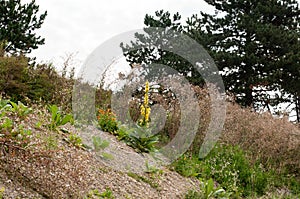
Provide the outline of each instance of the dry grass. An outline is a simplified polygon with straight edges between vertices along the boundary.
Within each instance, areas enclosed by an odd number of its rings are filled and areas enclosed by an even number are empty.
[[[269,113],[259,114],[254,112],[249,109],[243,109],[236,104],[228,103],[227,110],[226,120],[224,128],[224,132],[222,138],[222,142],[234,145],[239,145],[244,149],[252,151],[252,159],[255,160],[259,159],[263,161],[263,163],[273,167],[280,171],[285,168],[289,170],[290,173],[300,174],[300,129],[295,125],[291,123],[285,118],[281,119],[275,118]]]
[[[283,118],[281,119],[273,117],[270,113],[266,113],[260,114],[252,111],[248,108],[242,108],[237,104],[233,102],[228,102],[231,100],[227,100],[227,105],[226,118],[220,142],[228,144],[241,146],[239,147],[250,152],[250,156],[253,162],[259,160],[267,166],[269,166],[280,172],[288,168],[289,173],[293,173],[299,176],[300,174],[300,130],[298,126],[289,122],[287,118]],[[209,95],[206,89],[202,89],[196,86],[194,89],[198,96],[201,113],[200,124],[199,130],[197,135],[199,139],[194,142],[194,148],[201,146],[201,139],[204,135],[210,121],[210,102]]]

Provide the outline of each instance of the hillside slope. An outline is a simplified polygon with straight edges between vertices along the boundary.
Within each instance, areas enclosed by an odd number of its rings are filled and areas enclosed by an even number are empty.
[[[19,143],[17,137],[13,137],[1,139],[0,174],[0,188],[5,188],[2,198],[84,198],[90,193],[90,199],[92,194],[101,193],[110,190],[115,198],[182,198],[188,190],[197,187],[197,182],[181,176],[175,172],[170,171],[165,168],[151,167],[151,170],[145,166],[146,156],[137,153],[125,144],[119,141],[113,136],[107,133],[103,132],[92,126],[82,129],[77,129],[71,125],[62,126],[54,130],[48,130],[49,116],[47,112],[44,108],[35,106],[32,113],[25,116],[19,117],[18,113],[6,111],[5,117],[13,120],[14,124],[13,131],[17,131],[22,126],[30,131],[30,140],[25,147],[20,147],[24,140],[24,136]],[[88,137],[97,134],[101,134],[101,138],[108,140],[109,146],[104,149],[97,152],[83,148],[81,142],[73,142],[70,138],[76,134]]]

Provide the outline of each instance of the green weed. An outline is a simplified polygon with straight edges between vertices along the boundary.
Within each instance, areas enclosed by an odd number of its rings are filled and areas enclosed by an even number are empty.
[[[265,171],[261,164],[256,164],[252,165],[247,158],[246,153],[237,147],[227,146],[221,145],[217,145],[210,153],[207,157],[200,161],[197,156],[192,156],[184,155],[171,165],[173,169],[182,175],[188,177],[196,177],[200,179],[213,179],[219,183],[224,189],[228,193],[232,193],[231,197],[235,197],[255,195],[263,195],[268,189],[269,183],[272,176],[269,172]],[[210,187],[210,182],[208,182],[207,186]]]
[[[136,125],[135,127],[128,130],[129,131],[128,136],[128,144],[139,152],[145,152],[147,153],[152,152],[157,150],[156,147],[156,145],[159,141],[159,136],[157,135],[152,135],[150,129]]]
[[[95,136],[94,137],[93,135],[92,140],[94,146],[94,150],[96,151],[100,151],[98,150],[104,149],[109,146],[110,142],[109,144],[109,141],[105,140],[102,140],[101,137]]]
[[[70,133],[70,135],[65,140],[73,146],[77,147],[78,148],[82,148],[83,146],[82,140],[81,137],[76,134],[72,133]]]
[[[86,197],[83,198],[88,199],[114,199],[114,197],[112,192],[108,187],[104,192],[100,193],[98,189],[96,189],[89,191],[89,192]]]
[[[132,178],[133,178],[138,181],[147,183],[148,184],[153,188],[158,189],[156,188],[160,188],[159,187],[158,183],[154,182],[154,180],[150,179],[140,175],[136,174],[137,173],[128,172],[127,175],[131,177]]]
[[[18,101],[18,104],[11,101],[8,103],[10,103],[12,107],[11,110],[13,112],[17,114],[19,118],[20,117],[22,118],[29,114],[32,113],[32,109],[24,105],[22,102]]]
[[[72,123],[73,122],[73,118],[71,114],[69,114],[63,115],[59,108],[55,105],[52,105],[48,107],[49,112],[50,110],[51,116],[51,121],[49,125],[49,128],[52,130],[58,130],[57,128],[60,126],[64,125],[68,123]]]
[[[231,194],[232,193],[226,193],[226,192],[223,188],[217,187],[215,185],[213,179],[210,178],[209,180],[200,181],[200,189],[199,191],[191,190],[186,194],[185,199],[225,199],[229,199]]]
[[[51,135],[49,136],[44,139],[45,145],[46,150],[54,150],[58,149],[58,140],[56,136],[55,135]]]

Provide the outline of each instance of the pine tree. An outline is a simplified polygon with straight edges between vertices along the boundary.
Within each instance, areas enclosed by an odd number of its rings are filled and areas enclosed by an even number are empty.
[[[297,113],[300,113],[299,90],[299,58],[299,23],[300,12],[297,0],[206,0],[207,3],[215,7],[216,11],[215,14],[207,14],[202,12],[187,19],[186,24],[179,23],[180,16],[177,12],[171,19],[169,12],[159,11],[153,16],[146,15],[144,24],[148,27],[160,27],[172,29],[186,34],[193,38],[206,48],[215,61],[222,75],[225,85],[227,91],[234,94],[238,103],[244,106],[260,109],[266,108],[270,110],[270,107],[275,106],[282,102],[287,102],[294,103],[298,101],[298,109]],[[150,43],[158,39],[157,37],[147,38],[143,38],[143,35],[137,35],[137,40],[132,44],[136,45],[142,43],[146,47],[139,51],[130,52],[129,46],[123,46],[124,54],[130,63],[148,63],[150,62],[173,63],[169,65],[186,76],[192,71],[192,76],[187,78],[196,84],[201,80],[201,75],[194,71],[192,65],[187,63],[174,55],[170,56],[167,52],[152,50],[148,48]],[[153,52],[159,52],[159,59],[153,56]],[[273,96],[275,91],[281,93]]]
[[[183,32],[182,26],[180,23],[181,16],[177,13],[171,16],[169,12],[165,12],[162,10],[159,11],[155,12],[155,17],[151,16],[147,14],[145,17],[144,22],[147,27],[143,30],[148,34],[136,34],[136,41],[131,42],[131,45],[125,44],[121,44],[124,54],[127,59],[132,65],[139,64],[145,64],[147,65],[156,64],[156,66],[162,65],[171,67],[180,74],[186,77],[190,83],[195,84],[203,84],[204,80],[192,64],[196,63],[190,63],[186,60],[178,55],[168,50],[164,50],[161,46],[164,45],[164,48],[172,47],[172,45],[177,42],[172,42],[176,37],[181,36],[179,34]],[[165,68],[161,67],[148,67],[144,75],[151,74],[163,73]],[[189,55],[189,51],[193,50],[187,40],[186,44],[182,42],[180,48],[184,51],[186,55]],[[151,80],[152,77],[147,76],[147,79]],[[156,27],[160,28],[156,31],[154,30]],[[161,29],[165,29],[162,32]]]
[[[40,45],[44,44],[44,39],[36,35],[35,30],[39,29],[43,23],[47,14],[47,12],[42,13],[40,16],[36,16],[39,10],[39,6],[35,4],[34,0],[27,4],[21,4],[21,0],[0,0],[0,40],[4,45],[4,49],[6,53],[15,54],[23,54],[30,53],[32,49],[36,49]]]
[[[281,84],[286,81],[288,71],[291,69],[291,59],[298,59],[299,64],[299,57],[295,56],[295,44],[299,43],[299,34],[296,33],[299,26],[299,19],[300,13],[297,1],[293,0],[288,0],[284,1],[280,0],[229,0],[225,1],[221,0],[207,0],[206,2],[214,6],[218,12],[215,15],[211,15],[201,12],[200,17],[193,15],[188,21],[188,32],[208,49],[222,72],[227,91],[234,93],[239,103],[245,106],[250,106],[255,108],[255,105],[269,107],[270,104],[275,105],[285,100],[281,98],[273,99],[266,91],[285,90],[287,89]],[[296,77],[299,73],[299,68],[292,72],[295,80],[299,82]],[[292,67],[297,67],[294,63]],[[282,75],[279,78],[278,74]]]

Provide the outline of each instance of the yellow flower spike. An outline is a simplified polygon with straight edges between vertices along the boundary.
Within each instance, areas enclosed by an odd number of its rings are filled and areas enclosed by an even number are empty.
[[[140,110],[142,116],[146,115],[145,114],[145,109],[144,105],[141,105]]]
[[[151,108],[149,106],[149,82],[147,81],[146,80],[145,87],[144,102],[141,104],[140,109],[140,113],[142,117],[139,121],[139,125],[144,126],[149,127],[149,122],[150,118]]]
[[[148,106],[149,100],[148,95],[145,95],[144,104],[146,106]]]
[[[148,93],[149,89],[149,83],[150,82],[146,81],[145,86],[145,93]]]

